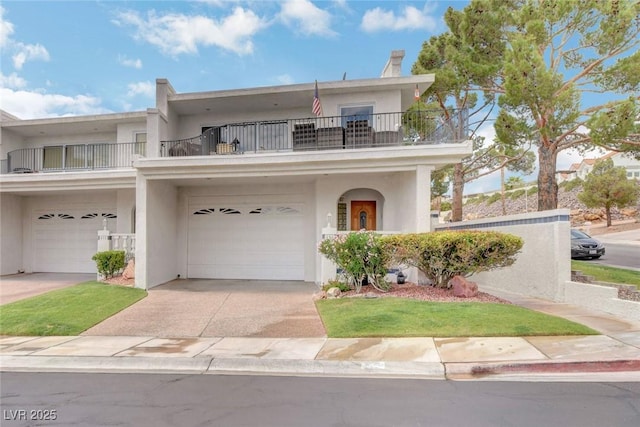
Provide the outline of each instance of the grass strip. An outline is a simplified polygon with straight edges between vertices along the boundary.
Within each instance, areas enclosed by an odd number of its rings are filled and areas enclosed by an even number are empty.
[[[147,295],[146,291],[141,289],[110,285],[97,282],[86,282],[74,286],[53,291],[26,299],[0,306],[0,335],[25,336],[62,336],[77,335],[143,298]]]
[[[572,270],[581,271],[583,274],[594,277],[596,281],[619,284],[634,285],[640,290],[640,271],[636,271],[596,264],[585,261],[571,260],[571,266]]]
[[[399,298],[379,298],[375,299],[353,298],[330,300],[320,300],[316,302],[318,311],[324,323],[328,336],[334,338],[365,337],[471,337],[597,335],[597,332],[583,325],[561,318],[545,314],[514,305],[493,303],[452,303],[430,302]]]

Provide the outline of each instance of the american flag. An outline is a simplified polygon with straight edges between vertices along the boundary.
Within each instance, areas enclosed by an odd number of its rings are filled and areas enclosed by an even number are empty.
[[[420,92],[418,86],[418,84],[416,84],[416,86],[414,94],[414,98],[417,102],[420,98]]]
[[[317,116],[322,116],[322,106],[319,98],[317,80],[315,83],[315,90],[312,107],[312,112]]]

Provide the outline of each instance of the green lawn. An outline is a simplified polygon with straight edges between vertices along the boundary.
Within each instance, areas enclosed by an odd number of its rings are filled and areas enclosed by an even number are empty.
[[[585,261],[571,260],[571,269],[580,271],[586,275],[593,276],[597,282],[598,281],[619,284],[635,285],[640,290],[640,272],[636,271],[606,266]]]
[[[361,337],[411,337],[415,336],[434,337],[479,337],[504,336],[595,335],[599,333],[587,327],[558,317],[551,316],[514,305],[491,303],[442,303],[390,297],[373,299],[349,298],[316,301],[316,305],[324,323],[328,336],[334,338]]]
[[[71,287],[49,292],[38,296],[0,306],[0,335],[27,336],[57,336],[76,335],[91,327],[143,298],[148,294],[145,290],[104,284],[97,282],[86,282]]]

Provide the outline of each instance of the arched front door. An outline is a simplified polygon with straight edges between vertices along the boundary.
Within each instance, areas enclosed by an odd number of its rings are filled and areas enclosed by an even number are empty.
[[[363,229],[368,230],[376,230],[376,201],[351,201],[351,230],[359,230]]]

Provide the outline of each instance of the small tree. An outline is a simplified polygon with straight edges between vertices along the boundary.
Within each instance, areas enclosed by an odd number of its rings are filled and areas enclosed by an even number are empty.
[[[611,226],[611,208],[615,206],[621,208],[631,205],[637,201],[639,194],[639,189],[635,182],[627,179],[625,169],[621,167],[614,167],[612,159],[607,159],[596,162],[591,173],[587,175],[586,179],[583,185],[583,191],[578,194],[578,199],[588,207],[593,208],[605,207],[607,227]]]
[[[339,235],[324,240],[320,243],[318,251],[342,269],[350,284],[359,294],[363,281],[366,277],[368,283],[378,290],[385,291],[390,290],[390,284],[385,280],[389,259],[388,254],[382,250],[381,236],[375,233],[363,230],[343,235]]]

